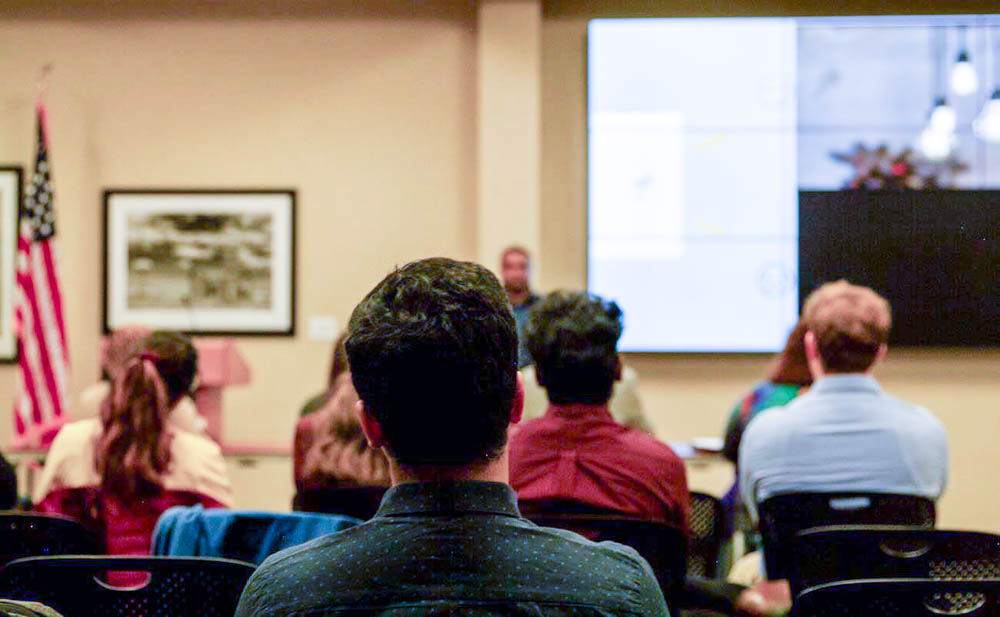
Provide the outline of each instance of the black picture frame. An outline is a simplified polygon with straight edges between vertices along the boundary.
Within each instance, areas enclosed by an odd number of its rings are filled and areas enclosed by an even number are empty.
[[[18,358],[17,338],[14,329],[14,314],[17,289],[16,277],[17,251],[20,227],[20,213],[23,196],[23,167],[3,164],[0,168],[0,364],[8,364],[17,362]]]
[[[102,328],[104,334],[127,324],[141,324],[158,329],[169,329],[200,336],[294,336],[296,321],[296,191],[292,189],[161,189],[111,188],[103,191]]]

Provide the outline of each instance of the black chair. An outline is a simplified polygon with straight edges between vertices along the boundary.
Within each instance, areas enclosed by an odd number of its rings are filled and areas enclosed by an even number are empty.
[[[889,579],[885,580],[867,580],[832,583],[808,589],[801,594],[794,610],[796,617],[1000,617],[1000,580],[995,579],[974,581],[911,579]]]
[[[0,597],[40,602],[68,616],[83,617],[233,617],[243,588],[256,567],[246,562],[219,558],[62,556],[58,557],[35,557],[16,560],[0,569]],[[147,572],[148,580],[140,586],[125,588],[115,587],[101,580],[109,572]]]
[[[791,493],[771,497],[759,505],[760,525],[768,578],[775,579],[792,578],[793,559],[791,554],[793,541],[798,532],[808,528],[832,525],[905,525],[933,529],[936,515],[934,502],[927,498],[905,495],[868,493]]]
[[[804,530],[797,534],[794,551],[796,563],[790,583],[793,597],[803,589],[831,582],[864,579],[910,578],[975,580],[1000,579],[1000,536],[984,533],[889,526],[831,526]]]
[[[550,513],[533,513],[525,514],[530,520],[540,526],[568,529],[595,541],[612,541],[632,547],[650,564],[660,586],[672,614],[678,614],[677,609],[684,586],[685,570],[686,538],[682,530],[660,522],[647,521],[617,514],[579,513]]]
[[[720,500],[708,494],[697,492],[690,492],[690,514],[689,521],[690,531],[687,550],[687,575],[711,579],[718,578],[720,571],[720,558],[725,532],[724,508]]]
[[[68,554],[104,554],[104,548],[100,536],[77,521],[65,516],[40,514],[23,512],[0,512],[0,565],[22,557]]]
[[[329,487],[308,489],[297,493],[293,500],[293,510],[318,513],[341,514],[362,520],[367,520],[374,516],[380,505],[383,496],[388,488],[371,486],[344,486],[342,487]]]

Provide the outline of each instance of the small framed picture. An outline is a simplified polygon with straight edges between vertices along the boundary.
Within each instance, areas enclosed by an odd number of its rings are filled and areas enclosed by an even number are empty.
[[[13,362],[17,360],[17,338],[14,331],[14,314],[16,291],[16,269],[22,187],[22,167],[2,166],[0,170],[0,362]]]
[[[159,329],[171,329],[199,335],[293,335],[295,307],[295,192],[290,190],[105,190],[104,194],[104,296],[103,327],[106,332],[133,323]]]

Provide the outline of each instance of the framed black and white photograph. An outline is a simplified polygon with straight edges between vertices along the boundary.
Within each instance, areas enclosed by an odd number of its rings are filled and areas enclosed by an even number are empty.
[[[16,265],[20,207],[22,192],[22,171],[21,167],[3,166],[0,169],[0,362],[14,362],[17,358],[17,341],[14,329],[13,320],[16,291]]]
[[[222,334],[292,335],[294,331],[295,215],[295,192],[286,190],[106,190],[104,192],[104,331],[135,323],[201,335]]]

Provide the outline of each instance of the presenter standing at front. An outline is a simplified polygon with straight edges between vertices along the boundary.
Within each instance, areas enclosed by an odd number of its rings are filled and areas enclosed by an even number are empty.
[[[524,343],[524,332],[531,309],[538,301],[540,297],[532,292],[530,285],[530,256],[525,248],[518,246],[510,246],[504,250],[501,256],[501,278],[504,289],[512,306],[517,326],[518,342],[518,369],[532,364],[532,359]]]

